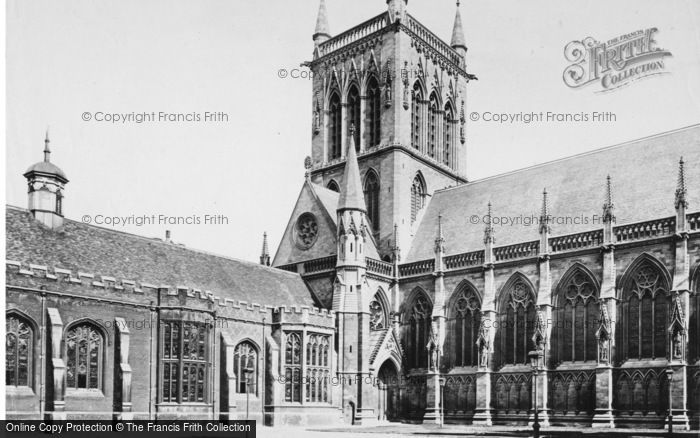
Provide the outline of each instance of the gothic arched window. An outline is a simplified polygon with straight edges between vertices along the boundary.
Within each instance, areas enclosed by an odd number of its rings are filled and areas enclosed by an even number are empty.
[[[73,327],[66,332],[65,339],[65,347],[67,386],[68,389],[75,389],[96,390],[101,389],[102,359],[104,339],[100,331],[93,325],[89,323],[83,323]]]
[[[369,147],[379,146],[381,139],[381,91],[376,77],[372,77],[369,82],[367,89],[368,102],[367,111],[367,119],[369,131]]]
[[[360,147],[360,134],[361,112],[361,100],[359,91],[357,85],[352,85],[348,91],[347,106],[347,125],[348,129],[354,125],[354,136],[353,140],[356,149],[359,153]]]
[[[663,358],[667,356],[667,333],[670,301],[668,284],[661,270],[649,262],[643,262],[634,272],[626,283],[623,292],[620,318],[623,336],[621,349],[624,359],[648,359]]]
[[[335,180],[331,180],[327,185],[327,189],[332,190],[330,191],[338,192],[339,194],[340,190],[339,187],[336,181]]]
[[[445,107],[444,115],[443,120],[443,155],[442,160],[445,165],[450,166],[452,165],[452,148],[453,137],[452,128],[454,124],[454,113],[449,102]]]
[[[428,299],[423,293],[419,293],[415,298],[406,316],[408,325],[406,333],[407,338],[408,362],[409,368],[427,368],[428,364],[428,354],[426,349],[428,344],[430,334],[432,307]]]
[[[452,326],[450,339],[453,347],[454,366],[478,366],[478,354],[476,342],[478,338],[481,318],[480,315],[480,301],[476,292],[471,287],[464,287],[456,296],[453,302],[451,312],[450,325]]]
[[[32,327],[26,319],[14,314],[7,314],[6,319],[6,386],[31,386],[32,382],[32,366],[33,332]]]
[[[206,324],[197,322],[163,321],[162,326],[162,398],[163,402],[175,403],[206,402],[206,377],[208,361],[208,350],[207,346],[208,332]]]
[[[367,209],[367,215],[373,231],[378,231],[380,223],[379,222],[379,207],[380,187],[379,180],[376,173],[370,170],[365,178],[364,187],[365,204]]]
[[[255,395],[258,393],[256,384],[258,375],[258,355],[257,350],[251,343],[246,341],[239,344],[235,347],[233,360],[234,370],[237,380],[236,393],[249,393]]]
[[[421,141],[423,118],[422,114],[423,98],[423,94],[420,86],[418,82],[415,83],[412,94],[411,119],[411,143],[414,148],[420,150],[422,146],[422,141]]]
[[[536,313],[535,304],[535,295],[528,283],[523,278],[518,278],[505,290],[499,307],[498,341],[500,356],[500,365],[529,364],[528,351],[534,346],[532,340],[534,333]]]
[[[288,402],[301,402],[301,367],[302,363],[301,356],[302,349],[300,336],[296,333],[289,333],[287,336],[285,354],[285,400]]]
[[[437,96],[432,92],[429,102],[429,116],[428,139],[428,155],[432,158],[436,158],[436,151],[438,143],[438,129],[439,109]]]
[[[388,328],[388,315],[387,315],[384,303],[380,296],[380,292],[377,292],[372,300],[369,305],[370,317],[370,330],[383,330]]]
[[[342,143],[342,110],[340,97],[337,92],[333,92],[330,97],[329,112],[329,127],[328,131],[329,159],[337,159],[341,157]]]
[[[420,175],[416,175],[413,181],[411,188],[411,225],[416,221],[418,214],[423,207],[424,206],[425,188],[424,184]]]
[[[597,360],[597,343],[596,334],[599,324],[599,310],[597,286],[589,274],[579,268],[575,268],[572,272],[564,276],[562,285],[558,288],[553,312],[554,322],[552,334],[552,350],[557,362],[586,361]]]

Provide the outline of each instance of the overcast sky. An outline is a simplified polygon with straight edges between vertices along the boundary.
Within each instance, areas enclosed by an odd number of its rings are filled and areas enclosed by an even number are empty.
[[[54,161],[70,178],[63,212],[70,218],[164,214],[169,216],[224,215],[230,219],[229,225],[131,226],[115,228],[150,237],[161,237],[171,228],[174,240],[196,248],[257,262],[263,231],[268,231],[274,252],[304,180],[303,158],[310,154],[311,84],[307,79],[278,79],[278,69],[292,69],[311,58],[318,0],[147,0],[8,0],[7,17],[7,203],[26,207],[26,183],[21,174],[42,156],[44,130],[50,125]],[[611,123],[511,124],[468,122],[468,178],[476,179],[700,122],[700,2],[693,0],[657,1],[463,0],[461,7],[468,47],[468,70],[480,79],[469,84],[466,112],[614,112],[617,120]],[[667,74],[648,78],[611,93],[595,93],[595,86],[572,90],[562,83],[565,44],[590,36],[602,41],[652,26],[658,28],[656,43],[674,55],[665,59]],[[177,113],[227,112],[229,122],[115,124],[82,120],[83,112],[135,113],[157,112]],[[331,32],[336,34],[386,10],[385,0],[327,0]],[[449,41],[456,7],[453,0],[410,0],[409,11],[438,35]]]

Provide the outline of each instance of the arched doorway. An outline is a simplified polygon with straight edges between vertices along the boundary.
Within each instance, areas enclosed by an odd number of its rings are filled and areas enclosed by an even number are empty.
[[[399,417],[399,382],[398,371],[394,363],[390,360],[386,360],[380,368],[378,375],[378,421],[397,421]]]

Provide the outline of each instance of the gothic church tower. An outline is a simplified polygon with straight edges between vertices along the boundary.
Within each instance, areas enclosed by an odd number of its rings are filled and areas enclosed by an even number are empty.
[[[459,9],[456,15],[451,44],[445,43],[408,13],[407,0],[388,0],[386,11],[353,28],[333,37],[330,31],[325,0],[321,0],[315,33],[313,60],[308,64],[313,72],[311,182],[338,191],[343,184],[346,144],[351,141],[358,156],[360,183],[367,210],[368,225],[382,259],[390,259],[395,224],[405,243],[409,245],[421,219],[423,209],[432,193],[436,190],[466,182],[466,139],[464,114],[467,84],[474,76],[467,73],[465,58],[467,51]],[[349,136],[351,126],[356,128]]]

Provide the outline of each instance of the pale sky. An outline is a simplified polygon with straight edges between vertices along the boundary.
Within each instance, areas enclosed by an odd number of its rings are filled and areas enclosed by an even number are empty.
[[[269,232],[273,255],[304,180],[303,158],[311,152],[311,82],[303,79],[279,79],[278,69],[293,69],[311,58],[318,0],[289,1],[195,0],[7,0],[7,203],[26,208],[26,183],[21,173],[42,157],[44,130],[50,126],[54,162],[69,175],[64,212],[69,219],[81,220],[84,215],[125,216],[162,214],[170,216],[226,215],[229,225],[131,226],[114,228],[150,237],[162,237],[169,228],[175,241],[191,247],[255,262],[259,256],[263,231]],[[611,123],[511,124],[468,122],[468,178],[476,179],[700,122],[700,2],[693,0],[656,1],[462,0],[461,8],[468,47],[468,70],[480,79],[469,84],[466,112],[614,112],[617,120]],[[608,94],[595,93],[595,88],[568,89],[562,81],[565,44],[590,36],[601,41],[650,27],[658,27],[657,44],[674,55],[665,61],[668,74],[652,77]],[[83,112],[127,113],[155,112],[177,113],[225,112],[230,121],[222,123],[111,123],[81,120]],[[331,32],[335,35],[387,9],[384,0],[327,0]],[[449,41],[455,12],[455,1],[410,0],[409,12],[438,35]]]

